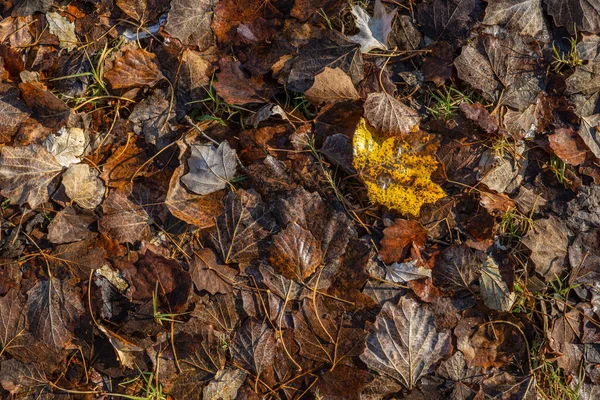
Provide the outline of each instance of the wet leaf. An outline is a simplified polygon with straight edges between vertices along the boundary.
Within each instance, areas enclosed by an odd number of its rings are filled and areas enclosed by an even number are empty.
[[[360,98],[358,93],[351,79],[344,71],[339,68],[332,69],[326,66],[323,71],[315,76],[314,82],[311,88],[305,92],[306,98],[312,103],[316,105],[320,105],[324,103],[333,103],[341,101],[356,100]]]
[[[124,54],[115,60],[112,68],[104,72],[104,77],[113,89],[127,89],[135,87],[146,86],[154,87],[163,77],[158,65],[158,59],[154,53],[150,53],[140,48],[136,48],[132,50],[126,50]]]
[[[104,215],[100,220],[98,226],[99,231],[104,233],[111,238],[121,243],[123,242],[134,243],[150,237],[150,230],[149,226],[150,218],[143,207],[129,200],[127,190],[112,190],[102,205]]]
[[[13,147],[5,146],[0,151],[0,193],[10,199],[11,203],[22,205],[26,203],[33,209],[49,200],[49,194],[54,190],[53,181],[64,169],[49,152],[39,145],[32,144],[26,147]]]
[[[189,173],[182,176],[181,181],[188,189],[197,194],[203,195],[207,195],[226,188],[230,180],[234,177],[237,167],[237,158],[235,150],[231,149],[227,141],[223,141],[216,149],[213,145],[191,145],[191,154],[187,161],[189,169]]]
[[[47,136],[43,143],[44,147],[52,154],[58,163],[66,167],[80,162],[89,143],[89,135],[83,129],[77,128],[67,128],[63,127],[58,131],[56,135],[52,133]]]
[[[360,44],[362,53],[367,53],[374,49],[387,49],[387,40],[392,28],[392,23],[397,10],[388,13],[380,0],[375,0],[374,13],[373,18],[361,7],[357,5],[352,5],[352,13],[356,19],[356,26],[359,31],[358,35],[349,36],[348,39]]]
[[[438,167],[438,162],[432,155],[437,145],[431,140],[431,136],[423,132],[418,132],[406,140],[393,137],[381,141],[373,130],[362,119],[357,128],[353,139],[354,153],[354,159],[353,164],[366,184],[369,197],[372,202],[382,205],[406,215],[418,215],[423,204],[432,203],[445,196],[443,189],[438,185],[430,180],[431,175]]]
[[[420,118],[416,112],[385,92],[373,93],[369,94],[364,105],[364,115],[367,121],[379,132],[385,137],[392,136],[398,136],[403,137],[413,130],[419,124]]]
[[[501,276],[499,268],[494,259],[489,256],[482,266],[480,280],[481,294],[484,304],[489,308],[502,311],[508,311],[511,309],[516,297],[516,293],[512,292]]]
[[[201,196],[189,191],[180,183],[180,179],[184,171],[184,166],[180,166],[174,172],[169,185],[169,189],[166,197],[165,202],[170,212],[176,217],[189,224],[194,225],[202,229],[214,226],[216,217],[224,210],[221,201],[223,193],[218,191],[206,196]]]
[[[27,292],[26,313],[26,328],[37,340],[42,341],[52,348],[60,349],[69,348],[74,337],[74,329],[78,326],[79,318],[84,313],[84,307],[81,298],[81,290],[75,286],[72,281],[62,281],[55,278],[38,282],[34,287]]]
[[[449,345],[449,333],[437,331],[433,322],[433,314],[424,306],[411,297],[402,297],[397,305],[389,302],[384,304],[366,341],[366,349],[360,357],[370,368],[403,384],[407,389],[412,389],[422,376],[428,373],[435,363],[439,361],[446,355]]]
[[[213,16],[212,9],[215,2],[212,0],[175,0],[171,2],[171,8],[168,14],[165,30],[170,34],[178,39],[185,45],[198,46],[201,51],[209,47],[214,43],[213,34],[210,27]]]
[[[98,177],[98,171],[90,168],[87,164],[75,164],[70,166],[63,175],[62,182],[65,188],[65,192],[70,199],[79,205],[82,209],[94,209],[102,202],[105,192],[105,187],[102,181]]]
[[[294,222],[286,227],[283,231],[273,237],[273,247],[271,251],[270,258],[271,264],[275,266],[280,273],[290,279],[302,281],[310,276],[322,262],[322,255],[320,250],[320,244],[308,230],[304,229]]]
[[[46,13],[46,19],[48,23],[50,33],[57,36],[59,38],[60,48],[70,51],[77,47],[78,40],[75,34],[75,24],[56,12]]]

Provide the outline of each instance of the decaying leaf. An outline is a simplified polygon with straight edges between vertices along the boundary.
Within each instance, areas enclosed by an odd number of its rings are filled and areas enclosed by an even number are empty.
[[[19,93],[16,85],[13,85],[5,83],[0,83],[0,143],[9,143],[18,131],[20,124],[28,118],[28,113],[25,104],[18,99]]]
[[[367,121],[383,136],[398,136],[403,137],[413,130],[419,124],[420,118],[416,112],[385,92],[378,93],[370,93],[367,98],[364,104],[364,115]]]
[[[557,26],[563,26],[571,34],[584,31],[585,32],[596,33],[600,33],[600,4],[594,1],[566,0],[546,0],[547,8],[548,13],[552,16]]]
[[[312,103],[318,105],[325,103],[333,103],[341,101],[356,100],[360,97],[351,79],[344,71],[339,68],[333,68],[326,67],[323,71],[317,75],[311,88],[305,92],[306,98]]]
[[[380,0],[375,0],[374,13],[373,18],[361,7],[357,5],[352,5],[352,13],[356,19],[356,25],[359,30],[359,34],[349,37],[350,40],[360,44],[362,53],[367,53],[374,49],[387,49],[387,40],[392,28],[392,22],[396,14],[397,9],[388,13]]]
[[[168,15],[165,30],[178,39],[185,45],[198,46],[201,51],[209,47],[215,42],[210,27],[213,14],[212,9],[215,2],[212,0],[175,0],[171,2],[171,8]]]
[[[194,257],[189,269],[190,274],[196,288],[199,291],[205,290],[211,294],[222,293],[224,294],[233,292],[233,286],[237,272],[235,269],[219,263],[213,251],[207,247],[197,252]]]
[[[246,376],[246,372],[239,369],[226,368],[226,369],[221,370],[215,375],[214,379],[205,386],[202,391],[202,398],[209,399],[233,400],[237,398],[238,391],[243,383]]]
[[[175,170],[169,184],[169,189],[166,197],[165,202],[170,212],[176,217],[189,224],[194,225],[202,229],[214,226],[214,218],[224,210],[221,201],[224,193],[218,191],[205,196],[198,195],[189,191],[180,183],[180,179],[184,171],[184,166],[182,165]]]
[[[555,129],[554,134],[548,135],[549,145],[558,157],[562,159],[564,162],[574,166],[582,164],[586,160],[587,149],[580,136],[573,129],[566,128]]]
[[[534,221],[532,228],[522,240],[522,242],[531,252],[531,259],[537,272],[543,277],[547,283],[559,277],[565,268],[567,256],[567,248],[569,243],[567,227],[565,223],[552,216],[547,219],[538,220]]]
[[[511,309],[516,297],[516,293],[512,292],[502,278],[498,266],[493,258],[489,257],[482,265],[480,280],[481,295],[486,306],[492,309],[503,311],[508,311]]]
[[[237,158],[235,150],[231,149],[227,141],[223,141],[216,149],[213,145],[191,145],[191,154],[187,161],[189,169],[189,173],[182,176],[181,181],[188,189],[197,194],[203,195],[207,195],[227,187],[228,182],[234,177],[237,167]]]
[[[449,333],[438,331],[433,322],[433,315],[424,305],[419,303],[411,297],[402,297],[397,305],[390,302],[385,303],[376,319],[373,329],[366,340],[366,349],[360,357],[368,367],[401,383],[411,390],[421,377],[428,372],[433,365],[442,359],[448,350],[449,342]]]
[[[275,361],[275,355],[277,348],[275,340],[274,332],[270,327],[268,323],[259,321],[249,318],[238,331],[231,346],[231,350],[234,364],[236,364],[258,376]]]
[[[391,137],[382,141],[374,130],[367,125],[366,121],[361,120],[356,130],[353,141],[354,151],[354,158],[353,165],[359,172],[367,187],[369,197],[373,202],[398,211],[405,215],[418,215],[423,204],[435,202],[445,196],[443,189],[431,180],[431,175],[438,167],[438,161],[432,156],[437,146],[432,140],[431,136],[421,131],[412,134],[404,140],[397,137]]]
[[[116,334],[110,331],[103,326],[99,324],[97,324],[98,329],[104,334],[111,344],[121,364],[125,367],[131,369],[135,369],[136,365],[135,360],[130,353],[135,352],[139,352],[144,350],[136,345],[127,341],[127,340]]]
[[[161,149],[170,143],[174,133],[174,127],[175,111],[173,106],[169,100],[165,91],[159,90],[155,90],[153,94],[136,105],[128,119],[135,124],[134,129],[137,133],[143,133],[147,143],[152,144]]]
[[[55,187],[52,182],[63,170],[63,166],[56,161],[53,155],[39,145],[32,144],[26,147],[13,147],[5,146],[0,151],[0,193],[10,199],[12,203],[22,205],[26,203],[33,209],[46,202]]]
[[[33,116],[44,126],[54,129],[60,129],[68,120],[71,110],[64,102],[51,92],[42,84],[38,82],[32,81],[30,82],[22,82],[18,85],[21,92],[21,97],[30,109],[34,111]]]
[[[273,247],[270,257],[271,264],[283,275],[290,279],[302,281],[310,276],[322,262],[322,256],[319,242],[315,238],[310,231],[304,229],[295,222],[292,222],[281,232],[273,237]]]
[[[75,34],[75,24],[56,12],[48,12],[46,15],[46,19],[48,23],[50,33],[59,37],[60,47],[69,51],[70,51],[77,47],[78,40]]]
[[[391,263],[400,261],[404,261],[413,245],[418,248],[422,248],[425,244],[427,237],[427,232],[416,220],[396,219],[393,225],[385,228],[383,232],[384,236],[381,242],[381,247],[379,251],[379,258],[385,263]]]
[[[107,186],[113,188],[122,188],[130,185],[134,174],[137,176],[144,175],[145,171],[140,169],[148,159],[145,150],[136,143],[132,142],[124,145],[114,150],[110,157],[102,167],[101,177]]]
[[[56,161],[63,166],[67,167],[73,164],[79,163],[85,152],[89,143],[89,135],[83,129],[77,128],[67,128],[63,127],[58,131],[56,135],[52,133],[47,136],[43,143],[44,147],[52,154],[53,154]]]
[[[113,190],[102,204],[104,215],[100,220],[98,226],[99,230],[115,240],[122,242],[134,243],[150,236],[149,220],[149,216],[143,207],[131,201],[126,190]]]
[[[522,142],[515,145],[513,151],[507,151],[499,154],[491,149],[485,151],[480,160],[479,165],[478,177],[480,178],[480,182],[484,184],[491,190],[501,193],[510,193],[519,186],[522,181],[528,161],[525,151],[525,146]]]
[[[419,260],[413,260],[408,262],[398,263],[397,262],[385,267],[386,271],[385,279],[395,283],[404,283],[415,280],[426,278],[431,278],[431,269],[418,266]]]
[[[23,312],[24,306],[24,302],[16,289],[11,289],[7,294],[0,298],[0,344],[2,351],[12,352],[13,351],[17,351],[20,344],[16,339],[25,333],[25,316]]]
[[[62,180],[67,196],[81,207],[85,209],[93,209],[101,203],[105,193],[105,187],[101,179],[98,178],[98,171],[90,168],[88,164],[75,164],[70,166],[63,175]]]
[[[73,242],[88,239],[91,237],[92,233],[89,229],[89,227],[96,219],[94,216],[86,213],[77,214],[74,208],[70,207],[66,207],[57,213],[48,226],[48,240],[53,243],[58,244]]]
[[[542,7],[542,0],[502,0],[489,3],[485,10],[485,17],[482,23],[490,25],[499,25],[508,30],[524,35],[528,35],[535,38],[543,39],[549,39],[548,32],[544,18]]]
[[[123,55],[114,61],[113,67],[104,73],[104,77],[110,84],[113,89],[127,89],[135,87],[144,86],[154,87],[164,77],[158,66],[158,59],[154,53],[150,53],[140,48],[136,48],[132,50],[127,49]]]
[[[478,0],[425,0],[417,5],[416,12],[417,18],[420,23],[424,25],[424,34],[434,40],[446,40],[455,46],[465,40],[471,28],[480,17],[483,10],[482,3]]]

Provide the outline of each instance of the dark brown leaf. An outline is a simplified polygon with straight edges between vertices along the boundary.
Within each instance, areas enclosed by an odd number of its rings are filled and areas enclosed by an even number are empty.
[[[34,113],[34,117],[38,119],[41,124],[47,127],[57,130],[65,124],[71,112],[70,108],[61,100],[49,91],[38,82],[19,83],[19,88],[21,92],[21,96],[28,106]]]
[[[220,70],[216,75],[217,80],[213,85],[218,95],[222,97],[227,103],[237,105],[243,105],[251,103],[268,103],[274,92],[271,87],[259,77],[251,76],[246,76],[239,61],[224,58],[219,62]]]
[[[16,85],[13,85],[5,83],[0,83],[0,144],[11,142],[14,135],[18,132],[20,124],[28,118],[29,114],[25,105],[19,98],[19,91]]]
[[[557,26],[563,26],[571,34],[578,32],[600,33],[600,5],[595,2],[590,1],[568,0],[546,0],[548,14],[552,16]]]
[[[270,254],[270,258],[271,264],[275,266],[280,273],[290,279],[302,281],[309,277],[315,271],[322,261],[322,257],[320,244],[308,230],[304,229],[295,222],[292,222],[281,232],[273,237],[273,247]]]
[[[50,259],[53,266],[62,266],[71,272],[72,275],[84,280],[89,279],[90,271],[102,267],[106,262],[107,252],[96,240],[88,239],[58,246],[52,251]]]
[[[552,215],[548,218],[534,221],[532,228],[522,240],[522,242],[531,252],[531,259],[537,272],[543,277],[546,282],[552,281],[558,277],[560,277],[565,270],[567,257],[567,248],[569,243],[567,225]]]
[[[265,370],[272,368],[277,348],[274,332],[266,322],[262,322],[249,318],[235,334],[231,347],[231,351],[234,365],[238,365],[248,371],[259,377]]]
[[[233,292],[233,285],[238,271],[225,265],[219,263],[213,251],[208,248],[204,248],[195,253],[194,257],[189,270],[193,282],[197,290],[202,291],[204,290],[212,294],[220,293],[224,294]]]

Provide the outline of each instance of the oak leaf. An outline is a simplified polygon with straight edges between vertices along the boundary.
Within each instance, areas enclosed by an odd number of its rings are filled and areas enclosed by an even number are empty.
[[[364,118],[358,125],[353,139],[354,155],[353,164],[364,181],[371,201],[398,211],[405,215],[418,215],[423,204],[435,202],[445,196],[443,189],[431,180],[431,175],[438,167],[438,163],[434,156],[436,146],[432,141],[431,136],[421,131],[411,135],[405,140],[395,137],[391,137],[382,141],[374,130],[368,126]]]
[[[361,7],[357,5],[352,5],[352,13],[356,19],[356,26],[360,33],[348,37],[348,39],[360,44],[362,53],[367,53],[374,49],[378,49],[387,50],[387,40],[392,28],[392,22],[396,14],[397,9],[388,13],[380,0],[375,0],[374,13],[373,18]]]

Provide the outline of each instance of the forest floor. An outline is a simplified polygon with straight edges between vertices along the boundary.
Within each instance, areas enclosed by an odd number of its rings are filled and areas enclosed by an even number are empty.
[[[345,0],[3,0],[0,9],[0,398],[76,399],[596,399],[600,396],[600,9],[578,0],[393,0],[349,3]]]

